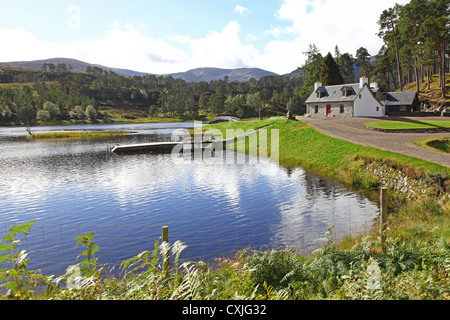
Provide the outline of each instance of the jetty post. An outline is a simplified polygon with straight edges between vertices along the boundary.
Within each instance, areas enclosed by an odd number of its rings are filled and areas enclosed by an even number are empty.
[[[168,273],[170,269],[170,253],[168,249],[167,251],[164,255],[163,260],[163,271],[166,273]],[[162,242],[167,244],[168,246],[169,242],[169,237],[168,230],[168,226],[163,226],[162,229]]]

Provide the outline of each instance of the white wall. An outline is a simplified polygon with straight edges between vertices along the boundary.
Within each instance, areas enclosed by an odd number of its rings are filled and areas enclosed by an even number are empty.
[[[385,112],[384,107],[373,95],[368,86],[364,86],[360,93],[361,97],[357,96],[354,102],[354,115],[355,117],[359,116],[364,117],[385,117]]]

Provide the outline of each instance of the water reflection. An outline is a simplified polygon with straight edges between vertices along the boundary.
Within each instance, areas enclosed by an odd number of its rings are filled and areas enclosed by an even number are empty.
[[[174,164],[170,155],[111,155],[106,152],[107,144],[145,142],[170,139],[170,133],[176,125],[163,126],[141,125],[121,125],[119,130],[140,130],[136,134],[124,136],[79,141],[49,142],[28,141],[13,128],[11,136],[7,136],[8,129],[0,129],[0,167],[1,171],[0,190],[0,229],[4,234],[10,226],[32,220],[38,221],[26,241],[27,249],[34,252],[30,255],[30,268],[37,267],[57,273],[76,261],[77,252],[73,239],[81,233],[96,232],[95,241],[100,247],[100,263],[114,263],[133,256],[145,250],[151,250],[155,239],[160,237],[162,225],[169,225],[170,241],[182,240],[190,246],[182,255],[186,259],[211,258],[228,254],[248,246],[253,248],[293,246],[307,252],[316,246],[315,239],[323,237],[327,230],[334,225],[336,235],[354,234],[373,221],[378,212],[376,205],[339,185],[298,168],[289,171],[261,158],[258,163],[209,165],[200,163]]]

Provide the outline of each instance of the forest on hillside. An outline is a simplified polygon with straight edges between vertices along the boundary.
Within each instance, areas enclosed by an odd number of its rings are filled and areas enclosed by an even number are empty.
[[[168,76],[149,75],[128,77],[97,67],[88,67],[84,73],[74,72],[69,64],[45,64],[38,70],[2,67],[0,71],[0,125],[46,123],[50,121],[92,122],[101,121],[112,121],[114,113],[120,113],[122,118],[132,119],[137,117],[193,119],[207,120],[219,115],[231,115],[243,118],[285,115],[288,110],[299,116],[305,112],[304,102],[312,92],[315,81],[321,81],[325,85],[352,83],[360,76],[366,76],[370,82],[378,82],[382,91],[402,90],[408,83],[415,82],[417,92],[421,83],[427,82],[429,87],[432,74],[438,74],[442,100],[446,99],[445,82],[445,72],[449,71],[450,38],[449,9],[450,0],[412,0],[407,5],[396,5],[380,13],[378,36],[383,39],[384,45],[375,55],[362,46],[354,55],[350,53],[341,53],[337,44],[333,54],[322,55],[316,45],[311,44],[305,53],[306,59],[297,76],[268,76],[241,82],[224,79],[212,81],[188,82]],[[360,71],[355,75],[355,68]]]
[[[131,119],[134,113],[150,117],[166,117],[186,119],[199,119],[203,117],[226,114],[244,118],[286,113],[286,107],[296,113],[301,113],[302,106],[298,93],[303,81],[301,77],[269,76],[257,80],[253,78],[245,82],[230,81],[226,79],[208,82],[188,82],[168,76],[159,76],[151,75],[127,77],[99,68],[82,73],[73,73],[68,71],[30,70],[3,68],[0,72],[0,123],[19,123],[29,124],[36,120],[45,122],[51,120],[91,121],[108,120],[110,110],[120,110]]]

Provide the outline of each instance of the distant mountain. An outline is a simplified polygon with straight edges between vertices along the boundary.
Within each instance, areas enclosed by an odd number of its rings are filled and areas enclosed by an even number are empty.
[[[44,63],[51,64],[62,64],[71,65],[73,69],[71,70],[74,72],[85,72],[88,66],[94,67],[94,66],[102,68],[103,70],[112,71],[118,74],[126,76],[132,76],[137,75],[142,76],[148,73],[139,72],[131,70],[107,67],[101,65],[88,63],[74,59],[64,58],[53,58],[51,59],[27,61],[4,62],[0,62],[0,66],[7,66],[15,68],[23,68],[40,69]]]
[[[244,82],[253,77],[258,81],[261,77],[278,74],[257,68],[219,69],[221,68],[198,68],[183,72],[167,74],[162,76],[171,76],[176,79],[182,79],[188,82],[196,82],[205,81],[209,82],[215,80],[223,79],[227,75],[230,82],[235,81]],[[136,76],[141,76],[147,75],[151,74],[132,70],[108,67],[96,64],[92,64],[73,59],[63,58],[54,58],[42,60],[6,62],[0,62],[0,66],[7,66],[17,68],[25,68],[40,69],[43,64],[64,64],[72,66],[72,72],[85,72],[88,66],[94,67],[95,66],[107,71],[112,71],[120,75],[128,77],[138,75]],[[159,74],[155,74],[156,76],[160,76]]]
[[[257,68],[245,68],[231,69],[209,68],[197,68],[185,72],[169,74],[176,79],[182,79],[188,82],[197,82],[204,81],[208,82],[216,80],[223,80],[227,76],[230,82],[236,81],[243,82],[247,81],[252,78],[259,80],[261,77],[273,75],[278,75],[275,73],[271,72]]]

